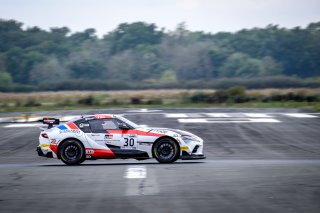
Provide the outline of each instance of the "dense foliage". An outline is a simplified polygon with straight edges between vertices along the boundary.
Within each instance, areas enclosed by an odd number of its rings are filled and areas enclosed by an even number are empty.
[[[298,78],[309,78],[320,77],[320,22],[310,24],[305,28],[296,27],[292,29],[282,28],[275,25],[270,25],[264,28],[245,29],[234,33],[223,32],[215,34],[188,31],[183,23],[178,25],[176,30],[168,32],[162,29],[158,29],[156,25],[141,22],[120,24],[115,30],[107,34],[102,38],[97,37],[94,29],[88,29],[81,32],[71,33],[67,27],[56,28],[46,31],[36,27],[24,29],[23,24],[13,20],[0,20],[0,90],[5,91],[69,89],[130,89],[150,87],[198,87],[214,87],[221,82],[229,83],[235,81],[236,86],[240,81],[253,83],[257,80],[263,83],[261,79],[265,79],[272,87],[272,80],[277,83],[275,76],[282,76],[283,83],[298,81],[303,84]],[[317,86],[316,82],[310,82]]]

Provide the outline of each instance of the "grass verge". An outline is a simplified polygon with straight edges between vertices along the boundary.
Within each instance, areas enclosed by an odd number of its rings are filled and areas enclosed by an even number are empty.
[[[320,102],[270,102],[264,103],[266,102],[248,102],[246,103],[226,103],[216,104],[200,103],[196,103],[180,104],[182,103],[174,104],[155,104],[149,105],[143,104],[136,104],[118,105],[120,104],[114,105],[93,105],[87,106],[83,105],[69,106],[47,106],[25,107],[0,107],[0,113],[17,112],[24,112],[43,111],[66,110],[84,110],[97,109],[120,108],[216,108],[275,108],[299,108],[312,110],[320,112]]]
[[[51,111],[56,110],[98,109],[117,108],[159,108],[216,107],[221,107],[225,108],[230,107],[281,108],[301,108],[320,111],[320,89],[277,89],[247,90],[242,87],[233,87],[226,90],[183,90],[179,89],[165,90],[151,90],[129,91],[77,91],[21,93],[0,93],[0,113],[13,112]]]

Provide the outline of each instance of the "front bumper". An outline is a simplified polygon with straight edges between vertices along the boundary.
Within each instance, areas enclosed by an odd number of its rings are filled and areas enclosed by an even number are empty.
[[[181,160],[192,160],[205,159],[206,157],[202,154],[190,154],[184,151],[183,151],[181,156],[180,157]]]

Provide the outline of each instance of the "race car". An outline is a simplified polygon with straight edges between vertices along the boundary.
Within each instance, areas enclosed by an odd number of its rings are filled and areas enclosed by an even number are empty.
[[[189,132],[176,129],[162,128],[142,127],[120,115],[101,114],[82,116],[60,125],[60,119],[50,118],[43,118],[42,122],[48,125],[48,129],[42,129],[39,138],[39,145],[37,148],[38,155],[49,158],[56,158],[61,159],[66,165],[78,165],[86,160],[107,159],[127,159],[131,158],[139,160],[154,158],[160,163],[170,163],[174,162],[178,159],[186,160],[195,159],[204,159],[203,150],[203,140],[199,137]]]

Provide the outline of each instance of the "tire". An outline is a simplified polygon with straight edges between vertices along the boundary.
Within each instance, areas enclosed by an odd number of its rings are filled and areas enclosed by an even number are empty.
[[[62,161],[67,165],[76,165],[80,164],[84,161],[86,157],[85,154],[85,150],[83,146],[80,141],[74,140],[68,140],[64,142],[63,143],[59,149],[59,155]]]
[[[178,145],[173,139],[169,138],[163,138],[159,140],[155,144],[152,149],[153,155],[159,163],[172,163],[176,161],[179,157],[180,153],[179,154],[179,149]]]

